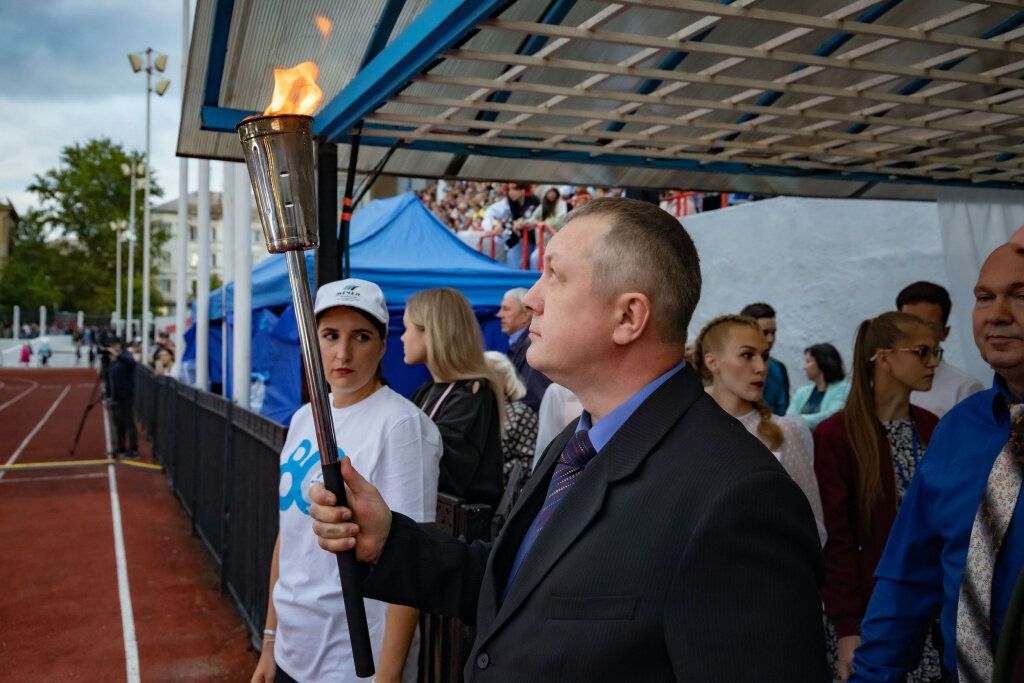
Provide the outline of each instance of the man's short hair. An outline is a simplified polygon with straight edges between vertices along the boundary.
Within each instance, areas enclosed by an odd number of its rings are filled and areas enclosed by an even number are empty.
[[[755,319],[776,318],[776,311],[767,303],[760,302],[750,304],[746,306],[741,310],[740,315]]]
[[[941,310],[942,325],[946,326],[951,310],[951,301],[948,291],[940,285],[926,281],[919,281],[906,286],[898,295],[896,301],[896,310],[901,310],[904,305],[910,305],[918,303],[931,303],[939,306]]]
[[[511,297],[518,303],[520,312],[525,310],[522,302],[524,297],[528,291],[528,289],[524,287],[517,287],[506,291],[502,299]]]
[[[685,345],[687,329],[700,297],[702,282],[698,254],[693,241],[678,220],[655,205],[637,200],[622,198],[599,198],[578,207],[567,215],[565,223],[586,216],[607,218],[611,226],[594,250],[592,282],[595,293],[609,297],[627,291],[641,292],[650,299],[660,339],[666,343]]]

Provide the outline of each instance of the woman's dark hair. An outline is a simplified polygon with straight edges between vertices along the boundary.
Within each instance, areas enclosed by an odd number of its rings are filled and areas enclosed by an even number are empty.
[[[558,189],[554,187],[550,187],[544,194],[541,204],[542,208],[541,215],[542,220],[546,220],[554,217],[558,201],[560,200],[560,193]],[[549,192],[555,192],[555,199],[549,201],[548,196]]]
[[[837,349],[832,345],[828,343],[821,343],[810,346],[803,351],[812,356],[823,374],[826,384],[830,384],[843,380],[846,375],[841,356]]]

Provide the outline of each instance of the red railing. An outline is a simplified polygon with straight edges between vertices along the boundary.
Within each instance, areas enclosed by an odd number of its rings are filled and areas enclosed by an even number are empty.
[[[483,253],[483,245],[485,240],[490,239],[490,258],[495,259],[495,235],[491,234],[492,235],[482,235],[478,242],[478,252]]]
[[[521,243],[524,244],[522,266],[522,270],[530,270],[529,266],[530,250],[524,247],[527,243],[526,235],[528,230],[537,230],[537,235],[538,263],[543,265],[545,234],[554,235],[556,231],[549,223],[543,222],[522,223],[517,229],[522,232]]]

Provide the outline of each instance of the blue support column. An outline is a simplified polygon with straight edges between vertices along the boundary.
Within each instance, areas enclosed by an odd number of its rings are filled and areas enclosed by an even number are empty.
[[[502,8],[509,0],[434,0],[393,42],[381,51],[314,120],[313,134],[335,141],[399,90],[404,87],[436,59],[438,55],[466,36],[484,20]]]

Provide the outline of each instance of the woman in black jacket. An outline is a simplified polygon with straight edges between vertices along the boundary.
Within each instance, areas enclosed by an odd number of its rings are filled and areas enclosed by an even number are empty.
[[[403,320],[405,331],[401,337],[404,347],[404,362],[409,365],[425,363],[433,379],[421,386],[411,400],[429,415],[440,431],[443,443],[438,490],[464,498],[467,502],[497,506],[503,492],[502,479],[501,417],[504,411],[502,391],[485,363],[482,335],[471,306],[462,294],[453,289],[439,288],[420,292],[408,299]]]

